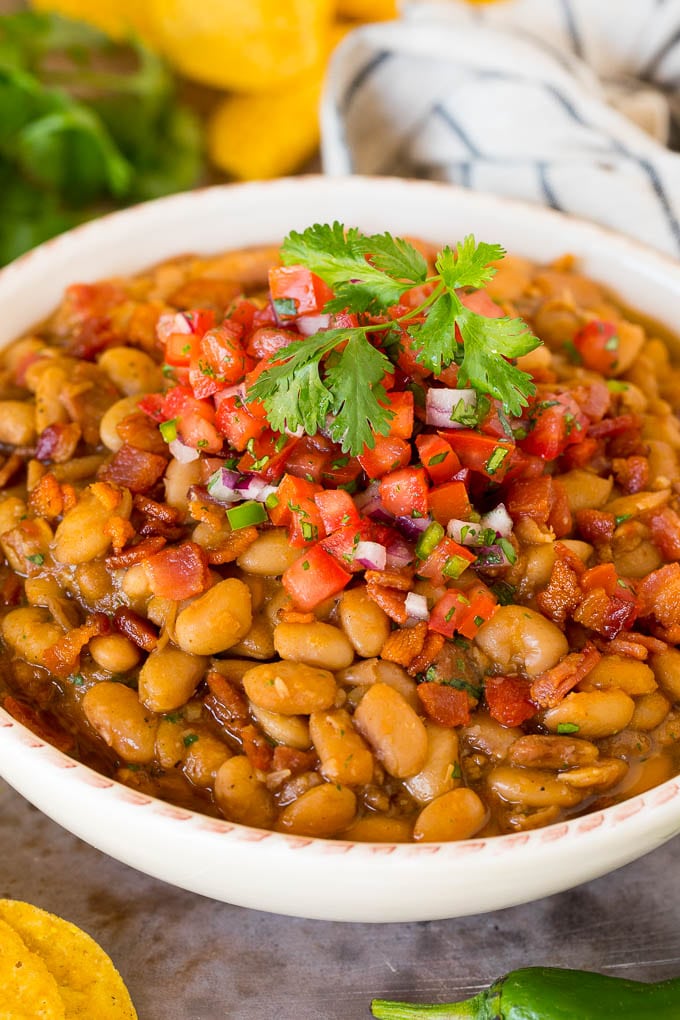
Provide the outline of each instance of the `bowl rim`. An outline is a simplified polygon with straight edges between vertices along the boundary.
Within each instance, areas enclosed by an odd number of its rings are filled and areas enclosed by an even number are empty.
[[[42,753],[35,756],[36,767],[56,767],[69,777],[68,782],[108,790],[125,805],[143,807],[160,818],[191,823],[197,831],[209,832],[247,844],[268,842],[285,851],[308,849],[323,853],[340,852],[369,857],[378,854],[405,856],[441,854],[454,858],[498,856],[519,848],[536,848],[557,843],[568,837],[585,836],[609,827],[633,827],[641,812],[668,814],[668,805],[680,795],[680,774],[625,801],[533,830],[443,843],[375,843],[293,835],[273,830],[263,830],[216,818],[146,795],[100,773],[42,740],[0,706],[0,778],[3,774],[4,746],[19,745]],[[447,182],[407,178],[352,175],[338,177],[310,174],[264,181],[217,184],[156,199],[113,212],[84,223],[37,246],[0,270],[0,287],[21,277],[28,266],[48,266],[72,245],[105,232],[110,226],[132,224],[165,208],[195,207],[222,193],[257,196],[268,192],[303,191],[310,186],[326,188],[331,192],[373,189],[413,195],[416,191],[458,193],[468,205],[488,210],[507,208],[553,225],[558,229],[566,220],[575,226],[581,237],[609,241],[630,257],[642,255],[646,263],[674,281],[680,295],[680,263],[671,256],[592,221],[510,197],[469,190]]]

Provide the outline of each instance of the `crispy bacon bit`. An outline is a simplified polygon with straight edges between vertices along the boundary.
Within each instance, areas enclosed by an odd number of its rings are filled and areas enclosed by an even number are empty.
[[[166,539],[161,536],[152,536],[144,539],[135,545],[127,548],[115,555],[108,556],[105,561],[107,567],[114,570],[119,569],[124,569],[145,560],[162,549],[166,543]]]
[[[123,418],[116,426],[116,431],[123,443],[148,452],[165,455],[167,448],[155,422],[144,412],[138,411]]]
[[[623,587],[617,589],[620,595],[609,596],[604,587],[596,587],[585,594],[581,603],[572,615],[575,621],[607,638],[613,639],[624,630],[630,630],[638,614],[638,608],[634,593],[630,589]]]
[[[414,676],[426,670],[434,661],[440,653],[444,645],[445,641],[443,636],[434,632],[429,632],[425,640],[422,650],[412,661],[407,670],[410,676]]]
[[[60,677],[65,677],[77,670],[81,651],[93,637],[109,633],[111,628],[110,621],[104,613],[96,613],[88,615],[84,624],[66,633],[44,652],[43,663],[50,672]]]
[[[193,541],[187,541],[178,546],[166,547],[148,559],[146,567],[150,587],[154,595],[178,601],[203,593],[210,584],[210,574],[208,560],[204,549]]]
[[[409,667],[414,658],[422,652],[428,632],[428,626],[427,621],[421,621],[412,627],[395,630],[389,635],[382,648],[380,655],[382,659],[396,663],[405,667]]]
[[[530,686],[530,696],[532,701],[542,708],[551,708],[556,706],[595,666],[601,657],[600,651],[589,641],[582,651],[567,654],[557,665],[545,671],[534,678]]]
[[[447,685],[434,682],[423,682],[417,686],[417,694],[428,717],[441,726],[448,727],[467,725],[470,720],[470,706],[467,692]]]
[[[11,695],[6,695],[3,700],[3,707],[12,717],[41,739],[65,753],[71,751],[75,744],[74,737],[64,729],[53,714],[44,710],[39,711],[19,701]]]
[[[670,563],[647,575],[638,585],[638,595],[640,612],[640,616],[654,616],[662,627],[669,629],[680,624],[680,563]]]
[[[598,422],[591,424],[588,429],[588,435],[596,439],[603,438],[607,439],[620,436],[628,432],[635,432],[638,437],[641,424],[639,415],[629,414],[626,414],[604,419]]]
[[[114,628],[123,634],[144,651],[150,652],[154,650],[158,643],[158,630],[152,623],[128,607],[118,607],[115,612],[113,622]]]
[[[242,692],[235,683],[231,681],[215,670],[210,670],[205,677],[210,693],[205,699],[204,704],[216,721],[223,725],[239,726],[247,724],[249,717],[248,704]]]
[[[180,520],[180,513],[178,509],[167,504],[153,500],[141,494],[136,494],[133,499],[133,506],[145,516],[155,519],[164,524],[172,526],[177,525]]]
[[[108,510],[112,511],[118,507],[122,500],[122,494],[119,489],[105,482],[98,481],[93,483],[90,487],[90,491],[101,504]]]
[[[578,385],[571,388],[571,393],[583,413],[593,422],[601,420],[610,408],[611,402],[611,394],[605,382],[601,380],[596,380],[586,385]]]
[[[405,608],[406,592],[380,586],[375,583],[369,582],[366,587],[367,595],[396,623],[403,625],[407,622],[408,614]]]
[[[258,536],[258,531],[256,527],[250,526],[233,532],[227,533],[218,548],[206,550],[208,563],[212,565],[218,565],[234,561],[253,544]]]
[[[617,485],[626,493],[632,494],[646,490],[649,479],[649,465],[647,457],[636,455],[625,458],[614,458],[611,462]]]
[[[578,576],[571,566],[558,556],[555,560],[547,587],[536,595],[536,602],[543,613],[556,623],[563,624],[567,618],[580,604],[582,596],[578,581]]]
[[[7,606],[17,605],[21,601],[22,589],[21,579],[14,573],[10,572],[5,579],[0,590],[0,604]]]
[[[554,547],[557,558],[568,565],[579,577],[585,572],[585,565],[577,554],[568,546],[561,542],[556,542]]]
[[[241,727],[240,734],[243,745],[243,750],[253,768],[263,771],[268,771],[271,767],[273,756],[273,749],[264,736],[252,723]]]
[[[38,438],[35,455],[39,461],[50,461],[58,463],[64,463],[73,457],[82,433],[80,425],[75,422],[64,423],[56,422],[46,427]]]
[[[596,546],[610,542],[616,528],[616,520],[613,514],[603,511],[592,509],[584,509],[576,512],[576,520],[577,526],[584,540]]]
[[[553,480],[551,476],[544,475],[537,478],[515,481],[508,485],[505,503],[509,514],[514,520],[524,517],[528,517],[542,524],[547,524],[553,505]]]
[[[310,750],[309,751],[301,750],[284,745],[279,745],[273,750],[272,767],[273,771],[277,772],[282,771],[289,771],[293,776],[313,769],[317,761],[317,757],[315,752]]]
[[[65,514],[70,510],[74,508],[78,500],[77,494],[74,486],[69,483],[61,483],[62,496],[63,500],[63,513]]]
[[[550,512],[547,523],[552,529],[556,537],[560,538],[569,534],[573,527],[573,520],[568,498],[567,493],[563,485],[557,479],[553,479],[552,494],[552,502]]]
[[[206,524],[215,530],[219,530],[224,525],[224,513],[215,507],[211,507],[196,499],[190,501],[189,506],[189,514],[195,520]]]
[[[145,451],[125,443],[114,455],[112,459],[100,474],[101,478],[129,488],[133,493],[142,493],[151,489],[164,473],[167,463],[167,458],[158,454]]]
[[[110,537],[112,541],[112,545],[115,553],[120,553],[123,548],[135,535],[135,531],[129,520],[118,515],[114,515],[108,519],[103,528],[104,533]]]
[[[671,561],[680,560],[680,516],[675,511],[668,507],[663,507],[646,516],[646,520],[651,532],[652,539],[665,561]]]
[[[315,615],[311,612],[301,612],[293,609],[283,608],[278,611],[277,617],[280,622],[291,623],[311,623],[315,621]]]
[[[119,343],[120,339],[112,326],[108,316],[92,316],[75,327],[72,335],[66,345],[66,353],[74,358],[93,361],[99,353],[108,347]]]
[[[598,748],[589,741],[574,737],[562,735],[527,734],[517,739],[511,746],[508,753],[508,759],[512,764],[527,767],[558,769],[590,764],[598,758]]]
[[[507,676],[505,677],[487,677],[485,684],[485,697],[491,717],[505,726],[513,727],[518,726],[536,714],[537,707],[530,698],[530,681],[518,676]]]
[[[52,473],[46,473],[40,480],[31,492],[28,505],[30,512],[37,516],[51,520],[56,518],[64,512],[64,499],[62,487]]]
[[[403,591],[409,591],[412,581],[412,571],[384,570],[369,570],[365,571],[365,579],[368,584],[372,583],[379,586],[391,588]]]
[[[0,489],[5,487],[8,483],[24,464],[22,457],[17,453],[13,453],[5,459],[0,468]]]

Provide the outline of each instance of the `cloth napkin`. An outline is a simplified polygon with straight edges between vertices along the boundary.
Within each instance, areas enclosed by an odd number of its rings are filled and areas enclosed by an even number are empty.
[[[680,142],[680,0],[512,0],[481,6],[450,0],[441,4],[408,2],[398,21],[365,26],[348,35],[332,57],[321,107],[323,169],[329,174],[397,175],[447,180],[471,188],[532,200],[609,225],[673,255],[680,256],[680,155],[671,148]]]

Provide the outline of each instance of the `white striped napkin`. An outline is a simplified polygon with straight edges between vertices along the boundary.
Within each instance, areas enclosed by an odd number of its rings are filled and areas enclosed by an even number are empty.
[[[674,255],[680,255],[680,155],[670,149],[680,138],[680,0],[511,0],[475,8],[461,0],[439,3],[408,3],[399,21],[363,26],[346,37],[331,60],[322,106],[322,155],[325,172],[399,175],[449,180],[468,187],[538,201],[606,224]]]

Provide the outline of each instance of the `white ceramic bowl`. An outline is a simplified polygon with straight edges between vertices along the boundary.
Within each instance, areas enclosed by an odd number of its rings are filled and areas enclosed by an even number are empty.
[[[454,917],[509,906],[563,890],[612,870],[648,852],[680,831],[680,777],[620,805],[532,832],[446,844],[373,845],[302,838],[255,830],[177,808],[114,783],[46,745],[0,709],[0,775],[39,809],[95,847],[137,869],[181,887],[238,905],[312,918],[383,922]],[[585,272],[618,291],[627,303],[674,327],[680,305],[680,265],[604,229],[539,208],[438,184],[390,179],[332,179],[312,177],[216,188],[163,199],[89,223],[31,252],[0,273],[0,346],[50,312],[69,283],[134,272],[160,260],[184,252],[208,253],[280,239],[289,229],[336,219],[372,232],[385,230],[450,243],[473,231],[479,239],[503,243],[508,250],[545,262],[567,251],[578,255]]]

